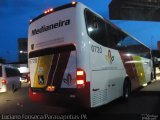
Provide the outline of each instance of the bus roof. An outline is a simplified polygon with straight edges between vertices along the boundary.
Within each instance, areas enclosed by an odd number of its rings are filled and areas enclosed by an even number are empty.
[[[81,4],[88,9],[94,13],[101,18],[107,22],[113,26],[111,27],[115,27],[114,28],[119,30],[125,34],[129,36],[137,41],[141,44],[142,44],[146,47],[150,49],[150,48],[136,38],[131,35],[117,26],[114,24],[109,20],[103,17],[102,16],[91,9],[82,4],[83,3],[77,2],[73,2],[66,4],[55,8],[51,8],[45,11],[45,12],[31,20],[30,19],[30,24],[39,19],[47,15],[57,11],[72,7],[76,7],[77,4]]]
[[[75,7],[77,3],[78,2],[71,2],[73,3],[65,4],[65,5],[54,8],[51,8],[47,10],[43,13],[35,18],[31,20],[30,19],[30,24],[39,19],[42,17],[46,16],[47,15],[56,11],[57,11],[68,8],[73,7]]]

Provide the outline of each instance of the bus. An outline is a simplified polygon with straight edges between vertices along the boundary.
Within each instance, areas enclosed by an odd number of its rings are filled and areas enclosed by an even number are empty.
[[[83,4],[78,2],[74,2],[55,8],[48,9],[44,13],[33,19],[30,22],[28,37],[28,57],[30,73],[30,98],[44,99],[45,95],[53,96],[58,93],[61,97],[66,96],[69,98],[78,100],[79,104],[88,108],[94,108],[108,103],[122,96],[126,100],[129,96],[131,91],[148,84],[152,78],[152,69],[151,50],[142,43],[107,20]]]

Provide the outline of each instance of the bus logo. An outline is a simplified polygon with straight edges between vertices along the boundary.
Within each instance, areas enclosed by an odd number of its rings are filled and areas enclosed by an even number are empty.
[[[44,78],[41,74],[41,76],[38,76],[38,81],[39,85],[44,85]]]
[[[108,54],[106,56],[106,60],[111,64],[112,64],[114,60],[114,56],[112,56],[112,54],[110,50],[108,50]]]
[[[69,25],[70,25],[70,20],[68,19],[66,20],[59,20],[58,22],[48,25],[43,25],[39,28],[32,30],[32,35],[40,34],[41,33],[54,29],[61,27],[63,27]]]
[[[72,78],[71,74],[68,74],[66,79],[63,80],[65,84],[66,83],[69,87],[72,83]]]

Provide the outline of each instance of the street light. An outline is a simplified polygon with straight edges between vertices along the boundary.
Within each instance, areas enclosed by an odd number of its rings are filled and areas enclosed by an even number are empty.
[[[22,54],[23,53],[27,53],[27,51],[20,50],[19,52]]]

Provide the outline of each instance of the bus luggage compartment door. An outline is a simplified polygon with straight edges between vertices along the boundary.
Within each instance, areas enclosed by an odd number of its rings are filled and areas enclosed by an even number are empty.
[[[29,60],[30,68],[31,86],[32,88],[41,89],[46,90],[44,91],[52,92],[57,91],[64,88],[76,88],[76,51],[74,46],[69,45],[67,46],[60,47],[54,48],[49,48],[42,50],[38,51],[38,53],[34,53],[30,54],[30,62]],[[37,60],[32,60],[35,59]],[[35,61],[37,62],[32,62]]]

